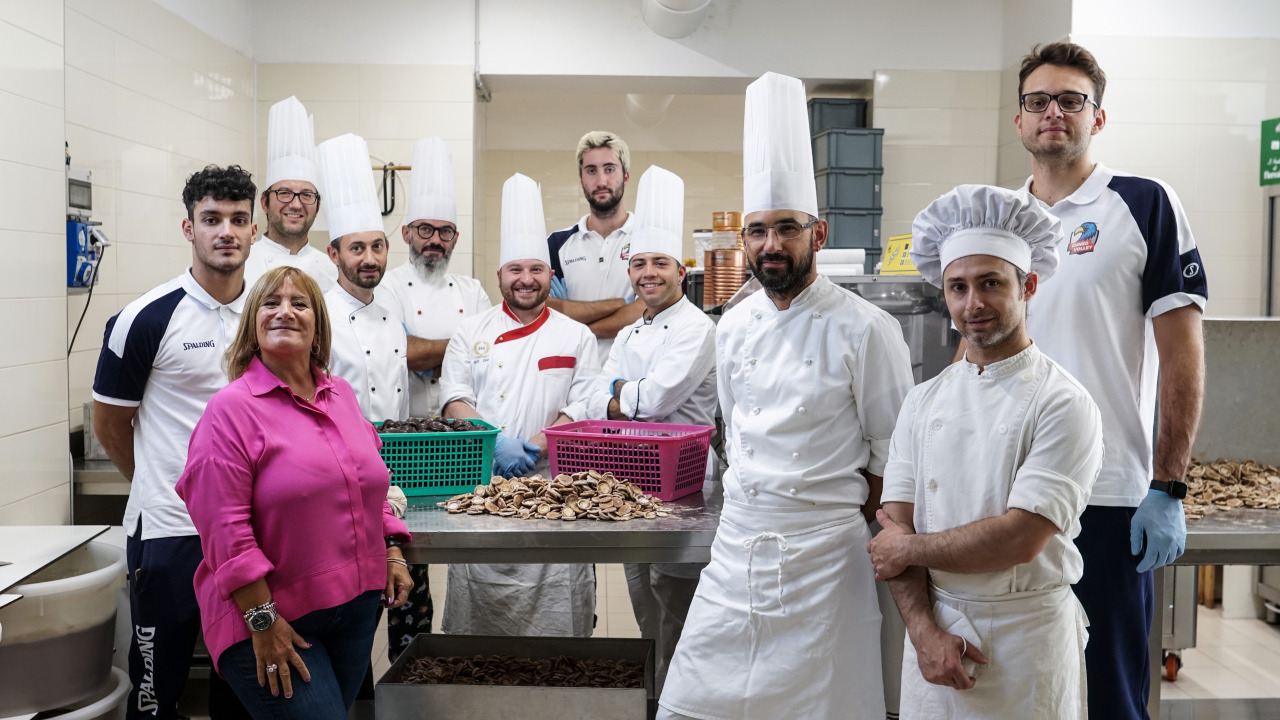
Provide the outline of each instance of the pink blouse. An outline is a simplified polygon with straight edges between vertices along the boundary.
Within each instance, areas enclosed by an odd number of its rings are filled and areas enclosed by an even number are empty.
[[[216,664],[224,650],[251,635],[230,593],[264,577],[281,616],[291,621],[316,610],[338,606],[367,591],[385,589],[387,574],[385,536],[409,540],[408,528],[393,514],[386,500],[390,474],[379,454],[380,442],[375,430],[362,416],[355,393],[344,379],[317,372],[314,403],[299,398],[255,357],[243,376],[213,395],[191,437],[186,467],[177,485],[199,535],[204,555],[193,579],[207,647]]]

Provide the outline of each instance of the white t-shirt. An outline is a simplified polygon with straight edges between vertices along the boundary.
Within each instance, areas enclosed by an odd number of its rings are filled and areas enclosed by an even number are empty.
[[[607,237],[587,228],[587,215],[571,227],[552,233],[548,239],[549,254],[554,274],[565,282],[569,301],[595,301],[620,297],[629,302],[636,298],[627,273],[630,256],[631,233],[634,226],[634,217],[629,211],[626,222]],[[601,357],[606,357],[613,342],[612,338],[601,338],[598,343]]]
[[[309,275],[318,285],[322,293],[328,292],[337,282],[338,271],[337,267],[325,252],[308,245],[303,247],[296,255],[289,252],[287,248],[262,234],[251,246],[250,252],[245,264],[245,283],[250,289],[261,276],[271,269],[283,265],[297,267]]]
[[[210,397],[228,383],[222,364],[224,354],[238,329],[247,291],[228,305],[217,302],[188,271],[135,299],[108,321],[93,385],[93,398],[101,403],[137,408],[134,424],[134,474],[123,520],[124,530],[132,536],[141,517],[141,540],[196,535],[185,505],[174,489],[185,465],[190,436]]]
[[[492,304],[480,282],[473,278],[448,273],[426,278],[411,263],[407,262],[387,273],[378,289],[378,298],[398,315],[408,335],[429,340],[445,340],[451,337],[463,320],[487,310]],[[439,394],[439,372],[435,371],[409,372],[410,412],[415,417],[432,417],[441,413],[442,403]]]
[[[1072,540],[1080,533],[1079,515],[1084,511],[1102,461],[1103,449],[1100,413],[1085,389],[1034,345],[1013,356],[980,369],[965,358],[911,391],[898,418],[885,469],[882,502],[914,503],[914,523],[917,533],[936,533],[1004,514],[1013,507],[1044,516],[1059,529],[1032,562],[988,573],[954,573],[930,569],[930,580],[945,591],[968,597],[997,597],[1010,593],[1053,588],[1080,580],[1084,563]]]
[[[1106,458],[1090,502],[1094,505],[1136,507],[1146,495],[1153,472],[1153,438],[1159,362],[1151,318],[1192,303],[1203,309],[1208,298],[1205,271],[1182,206],[1173,190],[1161,181],[1116,172],[1098,164],[1091,175],[1073,194],[1047,209],[1062,221],[1064,237],[1060,245],[1060,263],[1054,275],[1039,286],[1036,296],[1028,303],[1028,331],[1041,350],[1074,376],[1090,393],[1101,410]],[[1030,178],[1023,190],[1030,193]]]
[[[862,470],[882,476],[894,425],[903,401],[914,382],[908,349],[899,322],[877,306],[821,276],[780,311],[761,289],[725,313],[717,327],[717,381],[729,468],[723,480],[725,496],[738,502],[764,506],[862,505],[870,492]]]
[[[406,419],[409,410],[408,373],[406,361],[407,340],[403,326],[396,314],[385,307],[377,296],[367,305],[353,296],[338,283],[324,295],[331,327],[330,369],[332,373],[345,379],[356,393],[362,413],[371,422]]]

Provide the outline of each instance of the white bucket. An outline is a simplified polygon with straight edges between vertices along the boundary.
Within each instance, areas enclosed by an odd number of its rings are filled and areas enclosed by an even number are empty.
[[[131,684],[127,673],[117,668],[113,668],[108,685],[104,689],[106,694],[97,699],[60,713],[46,716],[53,720],[113,720],[123,716],[122,710]],[[15,717],[8,720],[17,720]],[[18,716],[24,718],[29,716]]]

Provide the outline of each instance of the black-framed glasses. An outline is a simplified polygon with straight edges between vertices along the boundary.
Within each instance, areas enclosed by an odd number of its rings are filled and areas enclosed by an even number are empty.
[[[282,204],[286,205],[292,202],[296,196],[304,205],[314,205],[318,203],[320,199],[320,194],[310,190],[304,190],[299,193],[287,188],[280,188],[267,191],[274,195]]]
[[[766,240],[770,230],[774,231],[781,240],[787,241],[796,239],[807,229],[813,226],[817,222],[816,218],[804,224],[793,220],[783,220],[773,225],[754,224],[742,229],[743,238],[748,241],[761,242]]]
[[[1100,108],[1100,105],[1089,98],[1088,94],[1076,92],[1066,92],[1055,94],[1043,92],[1033,92],[1023,94],[1020,99],[1022,108],[1028,112],[1037,113],[1045,112],[1050,103],[1056,101],[1060,110],[1064,113],[1077,113],[1082,111],[1087,104],[1091,103]]]
[[[407,226],[420,238],[424,240],[428,240],[438,233],[442,242],[451,242],[457,237],[458,233],[456,228],[451,225],[445,225],[438,227],[425,223],[418,223]]]

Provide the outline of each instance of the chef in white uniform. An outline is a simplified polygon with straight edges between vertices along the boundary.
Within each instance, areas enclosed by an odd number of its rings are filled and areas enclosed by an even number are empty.
[[[273,105],[268,113],[267,167],[261,205],[267,220],[267,229],[253,244],[245,266],[245,281],[249,288],[268,270],[281,265],[298,267],[316,281],[322,292],[326,292],[337,283],[337,270],[325,252],[308,244],[309,233],[319,213],[321,201],[314,136],[313,121],[296,97],[290,97]]]
[[[356,392],[363,415],[372,422],[408,417],[408,374],[406,362],[406,335],[397,315],[383,304],[376,290],[386,269],[388,246],[371,172],[366,140],[350,133],[321,143],[317,152],[326,199],[325,212],[332,239],[327,254],[340,273],[336,284],[324,296],[331,321],[331,372],[347,380]]]
[[[1073,542],[1103,458],[1100,412],[1085,388],[1037,347],[1026,331],[1026,310],[1041,280],[1047,280],[1058,265],[1059,221],[1028,196],[1001,188],[968,184],[943,195],[918,215],[913,226],[912,257],[925,280],[943,288],[953,321],[968,343],[964,358],[910,392],[894,432],[885,473],[880,532],[869,546],[878,579],[888,580],[910,633],[904,647],[901,718],[1009,718],[1086,718],[1086,617],[1070,586],[1081,577],[1083,561]]]
[[[641,176],[633,228],[628,273],[634,291],[645,307],[641,317],[617,334],[588,405],[588,416],[597,419],[631,420],[713,426],[717,399],[715,368],[715,323],[684,297],[681,286],[686,272],[681,262],[682,250],[684,182],[678,175],[654,165]],[[697,585],[703,564],[625,564],[632,607],[643,637],[655,640],[657,648],[655,680],[661,688]],[[714,459],[708,465],[714,471]]]
[[[749,264],[764,287],[726,313],[717,327],[717,376],[729,467],[724,477],[724,512],[661,695],[659,717],[712,719],[845,718],[880,720],[885,717],[880,650],[880,617],[871,564],[864,550],[870,538],[865,514],[878,502],[879,484],[896,415],[913,382],[908,351],[898,322],[884,311],[817,274],[813,256],[826,242],[827,226],[818,216],[804,86],[796,79],[768,72],[747,88],[744,135],[744,246]]]
[[[442,405],[439,389],[440,369],[449,339],[463,319],[489,309],[492,304],[478,279],[448,272],[448,264],[459,238],[452,163],[447,144],[438,136],[418,139],[414,146],[407,212],[400,234],[411,252],[408,260],[388,273],[382,284],[383,299],[396,310],[409,336],[408,352],[410,408],[412,416],[431,417],[441,413]]]
[[[501,305],[463,321],[448,343],[441,384],[446,417],[482,418],[502,428],[495,454],[495,474],[514,475],[549,472],[544,428],[582,418],[589,389],[599,371],[596,338],[587,327],[546,306],[551,280],[540,188],[531,178],[518,174],[504,182],[501,211],[500,263],[497,274],[504,300]],[[443,631],[455,634],[588,637],[592,631],[595,602],[594,572],[590,564],[518,565],[453,565],[449,569]]]

